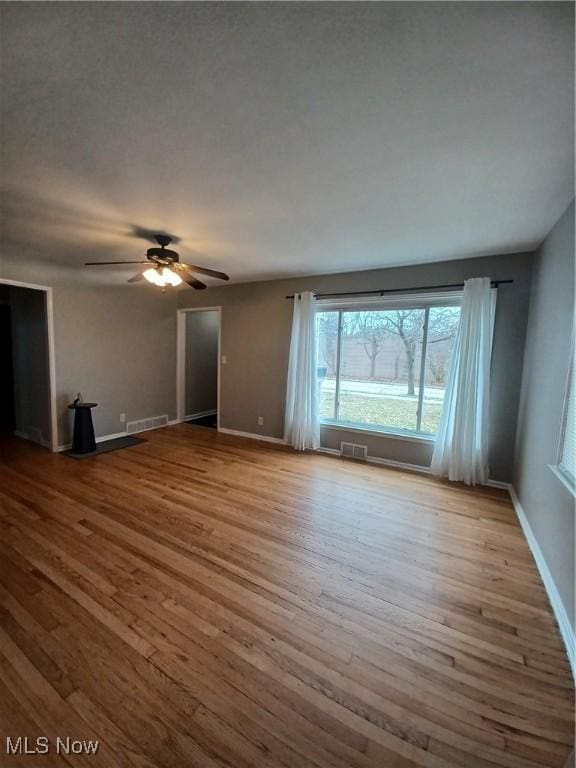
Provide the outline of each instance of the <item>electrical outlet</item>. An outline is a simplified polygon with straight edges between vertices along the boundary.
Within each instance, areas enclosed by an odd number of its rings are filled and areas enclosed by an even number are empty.
[[[227,363],[227,357],[226,355],[222,355],[221,361],[223,365],[226,365]]]
[[[264,420],[263,416],[258,416],[258,420],[257,421],[258,425],[262,426],[264,424]]]
[[[125,423],[126,421],[126,415],[125,413],[121,413],[120,416],[120,423]]]

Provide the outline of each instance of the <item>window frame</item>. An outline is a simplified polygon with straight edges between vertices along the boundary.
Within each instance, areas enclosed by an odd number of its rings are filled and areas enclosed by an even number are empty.
[[[548,466],[571,493],[576,497],[576,474],[573,475],[563,464],[564,446],[569,409],[570,395],[572,394],[576,399],[576,327],[573,327],[571,338],[568,368],[564,392],[560,429],[557,447],[555,463]]]
[[[422,343],[417,414],[417,427],[421,426],[424,392],[423,382],[426,372],[426,359],[429,310],[435,307],[461,306],[463,293],[463,289],[444,292],[425,293],[409,292],[387,296],[366,297],[362,296],[334,299],[328,298],[316,300],[316,313],[338,311],[338,334],[336,364],[335,403],[335,419],[321,418],[321,427],[326,428],[386,435],[390,437],[423,442],[436,442],[436,433],[423,432],[420,430],[398,429],[384,425],[372,425],[338,421],[340,382],[340,371],[342,344],[342,314],[347,311],[408,309],[425,310]]]

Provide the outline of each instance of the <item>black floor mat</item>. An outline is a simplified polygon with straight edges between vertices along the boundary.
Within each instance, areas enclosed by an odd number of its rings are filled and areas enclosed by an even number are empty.
[[[190,420],[186,421],[186,423],[191,425],[207,427],[217,429],[217,414],[213,414],[211,415],[205,416]]]
[[[134,436],[127,436],[104,441],[97,444],[96,451],[89,453],[75,453],[71,450],[64,451],[63,454],[76,459],[83,459],[129,447],[145,442],[147,440]]]

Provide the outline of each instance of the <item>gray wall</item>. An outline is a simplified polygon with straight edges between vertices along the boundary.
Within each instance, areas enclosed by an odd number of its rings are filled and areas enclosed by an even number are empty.
[[[123,431],[119,413],[125,413],[127,421],[167,414],[171,420],[176,418],[176,298],[174,293],[163,293],[151,286],[135,286],[122,288],[54,288],[54,314],[56,361],[57,405],[59,420],[59,444],[70,442],[71,413],[66,408],[77,392],[81,392],[85,399],[99,403],[93,414],[96,437]]]
[[[63,446],[71,441],[71,415],[66,406],[78,391],[99,403],[93,412],[96,437],[124,431],[119,419],[120,413],[126,413],[127,421],[167,414],[171,420],[176,418],[176,323],[177,293],[169,291],[163,293],[156,287],[146,284],[89,287],[78,284],[79,267],[63,269],[54,262],[35,263],[33,249],[11,253],[5,248],[0,255],[0,278],[51,286],[53,297],[58,443]]]
[[[574,244],[574,204],[573,202],[539,249],[535,263],[519,414],[514,485],[518,496],[553,578],[571,622],[574,627],[574,559],[575,519],[574,497],[547,465],[556,464],[564,397],[570,360],[570,347],[574,316],[575,249]]]
[[[9,291],[9,300],[11,315],[13,358],[15,425],[16,431],[41,444],[50,445],[50,394],[47,343],[46,294],[42,291],[11,287]]]
[[[462,281],[468,277],[488,275],[494,279],[513,279],[515,283],[499,288],[492,370],[491,443],[490,458],[492,478],[511,481],[514,444],[532,260],[531,254],[515,254],[398,268],[217,287],[202,293],[189,290],[163,294],[148,285],[113,288],[53,287],[59,444],[70,442],[70,415],[65,407],[77,391],[100,404],[93,412],[97,436],[121,432],[120,413],[125,412],[129,421],[167,413],[170,418],[176,418],[176,306],[222,306],[222,353],[229,361],[221,369],[221,425],[228,428],[282,438],[292,305],[284,296],[297,290],[348,291],[381,288],[409,288]],[[372,435],[361,440],[368,443],[373,456],[425,466],[429,464],[432,444]],[[338,447],[342,439],[350,439],[350,432],[323,429],[323,446]],[[6,278],[26,280],[30,275],[12,269]],[[258,416],[262,416],[265,424],[258,426]]]
[[[292,303],[283,297],[296,291],[309,290],[333,292],[386,288],[411,288],[460,282],[469,277],[488,276],[494,279],[514,279],[514,284],[500,286],[498,297],[492,367],[491,441],[490,460],[492,478],[507,481],[512,479],[513,456],[530,285],[532,254],[513,254],[398,268],[218,287],[212,287],[204,294],[190,291],[178,293],[180,306],[222,305],[222,353],[229,361],[221,368],[221,427],[282,438],[292,307]],[[427,466],[431,455],[431,443],[370,435],[370,455]],[[339,448],[340,440],[350,439],[350,432],[323,429],[323,446]],[[257,425],[258,416],[264,416],[264,426]]]
[[[188,416],[217,409],[218,342],[219,320],[219,314],[217,310],[211,311],[206,311],[186,313],[185,362],[185,414]]]

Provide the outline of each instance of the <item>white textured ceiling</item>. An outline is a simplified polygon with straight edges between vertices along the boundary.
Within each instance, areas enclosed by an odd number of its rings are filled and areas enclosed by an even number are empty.
[[[573,196],[573,4],[565,2],[331,3],[13,3],[2,3],[1,105],[4,258],[53,263],[64,280],[87,276],[83,261],[140,258],[148,243],[137,235],[139,227],[178,234],[182,257],[229,272],[235,281],[430,261],[530,249],[540,242]],[[134,271],[110,267],[87,278],[122,283]]]

